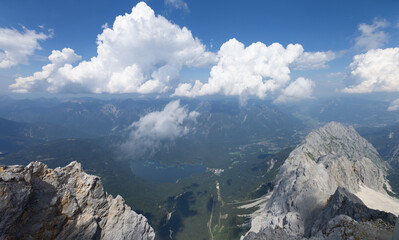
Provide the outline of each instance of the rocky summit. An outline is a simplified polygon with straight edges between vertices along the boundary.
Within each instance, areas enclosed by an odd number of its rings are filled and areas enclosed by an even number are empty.
[[[99,177],[85,173],[79,163],[73,162],[63,168],[49,169],[45,164],[38,162],[33,162],[26,166],[0,166],[0,239],[133,239],[148,240],[156,238],[154,232],[144,216],[136,213],[126,204],[121,196],[114,198],[105,192]]]
[[[388,195],[385,189],[389,188],[389,184],[385,177],[388,166],[379,156],[375,148],[363,138],[351,127],[347,127],[339,123],[333,122],[309,133],[305,140],[291,152],[277,175],[273,192],[264,210],[260,215],[253,219],[251,229],[243,239],[301,239],[305,238],[326,239],[347,239],[346,231],[350,232],[350,236],[362,239],[378,239],[375,234],[380,233],[381,237],[392,235],[393,227],[397,215],[381,211],[379,207],[383,208],[388,206],[371,206],[366,204],[370,202],[389,202],[393,209],[397,208],[399,202]],[[378,201],[368,201],[374,196]],[[359,194],[367,190],[371,194]]]

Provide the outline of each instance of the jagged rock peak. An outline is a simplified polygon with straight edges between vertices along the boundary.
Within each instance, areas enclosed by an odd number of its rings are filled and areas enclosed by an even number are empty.
[[[0,166],[0,239],[112,239],[130,239],[151,240],[155,238],[154,232],[144,216],[136,213],[126,204],[121,196],[114,198],[105,192],[99,177],[87,174],[83,171],[80,163],[74,162],[62,168],[50,169],[45,164],[38,162],[33,162],[26,166]]]
[[[358,134],[354,129],[335,122],[333,122],[311,132],[300,145],[295,148],[281,167],[275,181],[273,193],[267,203],[263,214],[252,220],[250,235],[278,233],[278,237],[286,234],[294,239],[304,237],[309,233],[319,214],[326,206],[329,198],[336,192],[337,188],[342,187],[346,189],[351,193],[359,193],[363,187],[389,197],[383,187],[388,185],[384,171],[386,164],[382,161],[374,147]],[[282,229],[285,234],[281,235],[281,231],[276,229]]]
[[[366,157],[373,161],[376,164],[386,170],[387,165],[381,160],[377,151],[370,143],[358,134],[352,126],[344,126],[343,124],[335,122],[330,122],[322,127],[313,131],[308,134],[303,143],[303,149],[315,162],[322,156],[330,154],[335,155],[344,156],[351,160],[358,159]]]

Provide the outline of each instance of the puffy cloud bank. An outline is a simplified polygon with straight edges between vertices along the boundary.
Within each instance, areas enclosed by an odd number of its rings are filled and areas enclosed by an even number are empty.
[[[125,155],[134,158],[138,158],[154,154],[165,142],[168,143],[172,142],[177,138],[184,136],[190,131],[190,127],[188,127],[188,123],[194,123],[199,113],[195,111],[189,112],[186,106],[181,106],[178,99],[167,104],[162,111],[155,111],[141,117],[139,121],[135,122],[131,125],[131,132],[128,141],[121,145],[122,150]]]
[[[353,61],[350,65],[351,69],[352,69],[351,74],[360,80],[360,83],[343,89],[343,92],[350,93],[360,93],[383,92],[395,92],[399,91],[399,83],[398,79],[399,73],[399,48],[387,48],[385,49],[376,49],[370,50],[366,53],[355,56]]]
[[[20,77],[16,79],[16,83],[9,86],[12,90],[13,88],[15,92],[25,93],[29,90],[36,88],[46,88],[50,92],[54,92],[62,86],[66,86],[65,78],[63,78],[62,74],[59,70],[63,67],[68,66],[76,61],[82,59],[71,48],[65,48],[61,51],[53,50],[51,55],[48,57],[50,64],[43,66],[41,72],[37,72],[32,76],[24,77]]]
[[[40,49],[39,41],[44,41],[50,36],[43,33],[37,33],[36,31],[23,28],[23,31],[21,32],[15,29],[4,28],[0,28],[0,68],[9,68],[16,65],[21,64],[27,64],[28,60],[28,57],[34,53],[34,51]]]
[[[49,92],[63,92],[71,89],[99,93],[161,93],[169,90],[172,81],[177,79],[182,67],[192,67],[207,66],[215,61],[214,54],[206,51],[205,47],[198,39],[193,37],[190,31],[186,27],[181,28],[177,25],[170,22],[162,16],[156,16],[153,10],[142,1],[133,8],[131,13],[116,17],[112,28],[105,28],[97,38],[97,56],[93,57],[88,61],[82,61],[74,68],[70,62],[53,66],[51,73],[45,69],[41,72],[36,73],[32,76],[18,79],[11,89],[18,92],[26,92],[38,85],[46,85]]]
[[[325,67],[325,63],[335,58],[335,54],[331,52],[321,52],[311,53],[305,52],[302,46],[298,44],[289,44],[285,49],[281,44],[277,43],[267,46],[260,42],[254,43],[247,47],[236,39],[232,39],[222,45],[218,53],[218,64],[212,67],[207,84],[197,80],[194,84],[186,83],[179,84],[174,93],[175,96],[181,96],[192,97],[217,94],[241,96],[239,97],[244,104],[246,99],[250,94],[260,98],[264,98],[268,92],[273,92],[287,85],[290,81],[290,65],[294,65],[299,69],[311,69]],[[301,94],[294,98],[298,100]]]
[[[290,83],[291,69],[303,70],[326,68],[326,63],[332,60],[336,57],[334,52],[305,52],[301,44],[290,44],[285,47],[278,43],[274,43],[268,46],[263,43],[259,42],[247,46],[235,39],[231,39],[223,44],[217,54],[206,51],[205,47],[186,27],[181,28],[161,16],[156,16],[153,10],[142,1],[133,8],[131,13],[116,17],[112,27],[104,26],[103,32],[97,36],[97,56],[93,57],[88,61],[80,61],[80,57],[71,49],[66,48],[61,51],[54,51],[49,57],[50,63],[31,76],[17,78],[15,83],[10,85],[11,91],[24,93],[34,90],[44,89],[53,93],[61,92],[76,93],[88,92],[95,93],[138,93],[142,94],[157,93],[171,93],[176,96],[194,97],[209,95],[216,95],[239,96],[241,104],[244,104],[249,96],[255,96],[261,99],[265,98],[268,94],[283,91],[281,97],[277,102],[295,101],[308,96],[315,84],[307,85],[307,90],[295,95],[289,92],[297,83],[284,90]],[[211,67],[209,80],[182,83],[178,81],[180,72],[185,67]],[[165,0],[165,4],[170,4],[178,6],[186,6],[183,1],[171,0]]]

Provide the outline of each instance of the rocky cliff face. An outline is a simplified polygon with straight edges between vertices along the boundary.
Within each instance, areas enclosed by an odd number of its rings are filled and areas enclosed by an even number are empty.
[[[388,184],[385,178],[385,172],[388,167],[380,158],[374,147],[364,139],[351,127],[346,127],[341,124],[332,122],[319,129],[312,131],[298,147],[292,151],[276,178],[276,185],[263,213],[252,221],[252,226],[250,232],[244,239],[267,239],[259,236],[265,235],[283,239],[307,237],[318,234],[320,228],[311,229],[316,223],[320,225],[327,224],[332,219],[337,217],[335,224],[339,224],[343,221],[348,222],[348,218],[342,219],[341,215],[349,218],[354,221],[360,220],[351,215],[346,212],[340,214],[336,213],[325,219],[319,216],[320,212],[326,209],[328,205],[328,199],[341,187],[345,188],[348,193],[356,193],[365,188],[383,194],[388,197],[384,189]],[[368,220],[374,220],[371,213],[363,213],[368,216]],[[367,209],[371,210],[365,206],[362,201],[358,202],[352,198],[352,202],[360,203]],[[355,208],[356,204],[352,204],[351,209]]]
[[[352,222],[352,231],[354,226],[359,227],[359,223],[368,221],[370,226],[368,230],[364,232],[365,236],[372,236],[378,233],[381,235],[386,235],[391,236],[397,218],[394,214],[368,208],[358,197],[351,193],[346,188],[338,187],[336,191],[329,199],[327,204],[324,208],[318,215],[312,226],[310,235],[322,237],[328,234],[327,236],[331,234],[332,225],[336,227],[336,223],[339,218],[339,222]],[[348,230],[350,226],[343,224],[342,226],[343,230],[339,230],[341,235],[348,235]],[[352,233],[352,235],[358,236],[362,233]],[[375,225],[380,224],[383,223],[381,228]]]
[[[74,162],[63,168],[49,169],[45,164],[38,162],[32,162],[27,167],[19,166],[0,166],[0,239],[134,239],[149,240],[155,238],[155,234],[145,217],[132,211],[130,207],[125,204],[123,198],[119,195],[115,198],[105,192],[99,177],[86,174],[79,163]]]

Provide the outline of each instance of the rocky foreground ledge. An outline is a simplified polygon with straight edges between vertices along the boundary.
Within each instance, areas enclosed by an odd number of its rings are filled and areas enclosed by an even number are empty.
[[[155,238],[155,233],[145,217],[132,211],[130,207],[126,205],[123,198],[119,195],[115,198],[105,192],[99,177],[87,174],[82,169],[81,164],[74,162],[63,168],[49,169],[45,164],[38,162],[32,162],[27,167],[21,166],[0,166],[0,239],[131,239],[150,240]]]

